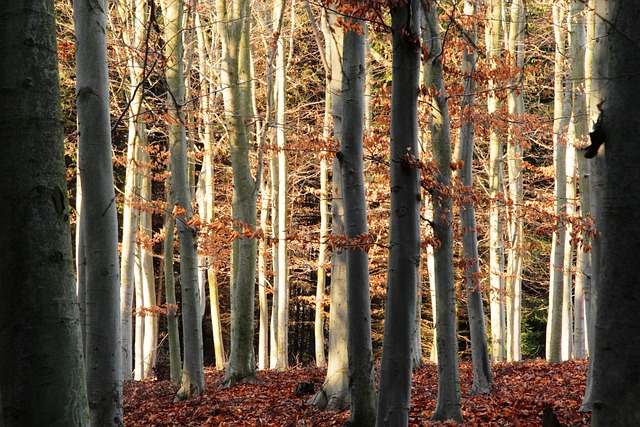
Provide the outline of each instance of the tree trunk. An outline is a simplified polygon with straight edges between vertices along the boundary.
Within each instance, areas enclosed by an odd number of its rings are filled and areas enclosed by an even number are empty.
[[[457,422],[463,422],[461,407],[460,382],[458,364],[456,325],[456,311],[453,258],[452,201],[449,193],[451,184],[451,146],[448,110],[441,59],[442,47],[435,1],[427,1],[425,13],[426,17],[424,40],[428,47],[429,55],[424,64],[424,83],[430,94],[429,104],[431,105],[429,121],[433,144],[433,156],[439,170],[435,178],[436,184],[432,191],[434,218],[433,224],[434,236],[441,245],[434,250],[435,260],[435,286],[437,305],[436,318],[438,362],[438,396],[435,410],[431,420],[453,420]]]
[[[507,361],[519,361],[521,357],[521,289],[523,262],[525,253],[524,244],[524,228],[523,207],[524,203],[523,168],[523,148],[519,136],[521,127],[518,123],[524,112],[524,89],[522,80],[524,75],[524,53],[525,7],[523,0],[513,0],[511,6],[508,48],[517,73],[512,79],[512,85],[507,94],[509,113],[514,117],[509,129],[509,138],[507,152],[509,180],[509,192],[511,211],[509,218],[509,249],[507,267],[507,275],[505,285],[507,332],[506,347]]]
[[[165,290],[167,310],[167,329],[169,346],[170,379],[173,384],[180,384],[182,373],[182,363],[180,341],[177,309],[178,309],[176,298],[174,268],[174,250],[175,228],[175,218],[171,212],[166,212],[164,224],[165,232],[165,238],[163,244]],[[173,206],[174,204],[170,180],[166,184],[166,198],[168,206]]]
[[[391,8],[393,56],[392,63],[392,76],[394,83],[392,88],[391,107],[390,187],[391,209],[389,228],[389,253],[383,349],[380,371],[380,391],[376,426],[395,426],[408,425],[412,371],[412,349],[414,340],[416,296],[419,284],[420,248],[420,170],[416,164],[420,156],[418,142],[418,103],[420,68],[420,52],[415,44],[420,36],[420,3],[414,0],[406,3],[401,3]]]
[[[491,126],[489,141],[489,197],[490,201],[489,226],[489,259],[491,338],[491,355],[494,362],[502,362],[506,356],[505,339],[504,274],[504,246],[502,236],[503,231],[502,208],[504,204],[502,189],[502,169],[503,143],[495,126]],[[489,0],[488,9],[488,20],[485,30],[487,53],[492,73],[496,72],[500,55],[500,30],[502,22],[502,0]],[[487,112],[489,116],[495,115],[499,107],[498,90],[500,84],[497,77],[489,79],[489,92],[487,98]]]
[[[163,5],[166,22],[165,30],[165,55],[167,59],[166,75],[168,88],[167,105],[171,121],[169,133],[169,140],[171,159],[172,190],[175,204],[169,208],[175,213],[180,251],[180,275],[182,295],[182,319],[184,347],[184,354],[181,386],[175,397],[176,401],[198,396],[205,392],[204,380],[203,353],[201,326],[198,274],[198,262],[196,232],[188,223],[193,216],[187,156],[186,132],[183,108],[184,100],[183,49],[182,40],[182,24],[183,0],[164,0]]]
[[[588,145],[588,118],[586,94],[585,67],[585,25],[583,15],[585,8],[583,2],[573,1],[571,5],[570,38],[570,45],[572,62],[571,67],[571,76],[573,83],[573,92],[572,115],[575,137],[575,145],[582,147]],[[590,294],[590,253],[585,249],[591,244],[587,232],[583,230],[580,234],[582,240],[577,246],[575,284],[574,311],[574,334],[573,341],[574,358],[583,359],[587,358],[586,345],[586,301],[585,294]],[[576,158],[578,169],[579,197],[581,218],[586,219],[590,214],[589,170],[587,160],[578,152]]]
[[[346,255],[342,248],[334,248],[331,257],[331,275],[330,298],[328,353],[326,378],[321,390],[307,402],[322,409],[335,410],[343,410],[350,405],[348,366],[347,323]],[[327,12],[327,25],[334,30],[327,28],[325,34],[328,46],[329,60],[331,69],[329,89],[326,96],[330,98],[331,112],[333,119],[333,137],[336,142],[340,142],[342,133],[343,104],[341,98],[342,85],[343,29],[335,24],[339,15],[330,8]],[[344,233],[344,204],[341,175],[338,161],[334,160],[333,165],[331,222],[332,234],[337,235]]]
[[[556,69],[554,79],[554,165],[556,174],[555,185],[555,210],[557,227],[552,239],[551,255],[549,305],[546,342],[546,358],[551,363],[558,363],[562,361],[562,316],[563,286],[564,243],[566,228],[562,222],[562,218],[566,211],[566,138],[570,115],[570,91],[566,90],[563,83],[565,76],[564,58],[566,54],[566,33],[564,25],[564,15],[562,5],[555,3],[553,8],[556,49],[555,57],[556,61]]]
[[[222,43],[222,64],[221,75],[225,112],[225,119],[229,140],[232,163],[234,187],[232,205],[233,219],[249,230],[256,230],[256,205],[257,185],[251,173],[249,158],[250,145],[245,120],[249,113],[251,95],[250,44],[249,36],[250,24],[249,2],[245,0],[218,0],[217,9],[218,28]],[[234,243],[231,285],[231,352],[225,373],[224,386],[230,386],[239,381],[255,381],[255,362],[253,341],[254,333],[254,310],[256,255],[257,248],[255,236],[244,236],[241,228],[238,239]]]
[[[492,384],[492,378],[486,331],[482,290],[480,286],[480,275],[474,195],[470,193],[463,200],[460,210],[460,217],[462,232],[463,256],[466,261],[464,265],[471,344],[471,352],[473,368],[473,384],[471,390],[471,394],[485,394],[490,392]],[[459,158],[464,163],[457,172],[465,191],[473,192],[473,179],[474,125],[473,110],[475,106],[475,95],[476,91],[475,76],[476,51],[474,46],[465,44],[462,67],[464,78],[464,94],[461,104],[462,117],[461,122]],[[477,14],[477,0],[466,0],[464,7],[464,14],[471,17]],[[477,27],[475,23],[468,33],[471,38],[470,42],[475,45],[477,37]]]
[[[2,260],[0,266],[0,387],[2,391],[2,418],[7,426],[47,426],[54,422],[59,425],[89,426],[89,413],[74,277],[60,105],[59,83],[53,1],[9,1],[0,2],[0,25],[5,31],[0,43],[4,58],[0,62],[0,84],[3,100],[0,110],[0,188],[4,200],[0,208]],[[115,346],[108,349],[117,354]]]
[[[345,233],[349,241],[346,249],[347,294],[349,373],[349,380],[351,399],[351,410],[348,424],[352,426],[371,426],[375,424],[375,384],[371,334],[371,320],[369,278],[369,261],[367,248],[356,244],[357,240],[368,235],[366,202],[364,182],[363,149],[365,56],[364,52],[366,25],[362,20],[352,17],[349,22],[361,27],[363,31],[347,30],[344,37],[343,77],[342,84],[343,117],[340,150],[337,156],[340,166],[343,188]]]
[[[76,42],[76,58],[79,164],[83,187],[82,210],[84,252],[86,259],[86,344],[87,388],[92,425],[123,425],[122,400],[122,371],[121,356],[118,350],[120,345],[118,231],[112,161],[109,104],[109,76],[107,67],[106,2],[79,1],[74,2],[74,18]]]
[[[604,188],[602,202],[603,221],[601,270],[598,277],[601,282],[599,286],[595,330],[595,351],[593,365],[594,392],[592,425],[596,427],[605,426],[635,426],[640,424],[640,413],[637,409],[637,403],[640,398],[640,386],[637,379],[640,374],[637,356],[640,351],[637,328],[640,317],[638,306],[640,289],[637,285],[637,261],[640,254],[640,225],[637,221],[637,213],[640,208],[640,195],[637,190],[640,180],[637,170],[640,159],[640,117],[629,112],[638,111],[640,79],[636,72],[640,65],[640,53],[637,48],[640,38],[637,18],[640,14],[640,3],[615,0],[607,2],[598,2],[595,19],[605,21],[606,35],[596,48],[594,79],[599,79],[602,86],[602,129],[606,139]]]

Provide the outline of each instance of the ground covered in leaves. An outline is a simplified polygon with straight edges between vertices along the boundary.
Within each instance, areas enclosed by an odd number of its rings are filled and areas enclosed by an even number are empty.
[[[124,397],[125,426],[276,426],[281,427],[340,426],[348,417],[348,411],[322,411],[306,404],[309,395],[297,397],[293,394],[299,382],[312,382],[318,391],[324,379],[324,370],[311,367],[290,368],[287,372],[262,371],[258,374],[262,382],[255,384],[242,384],[226,389],[219,389],[224,372],[211,369],[206,371],[206,392],[204,396],[183,402],[172,403],[176,389],[167,381],[152,381],[138,382],[125,386]],[[494,385],[491,395],[469,396],[472,380],[471,363],[461,364],[462,407],[465,423],[460,426],[541,426],[543,408],[552,406],[563,426],[588,426],[590,415],[579,411],[585,388],[587,361],[574,361],[552,366],[541,360],[493,365]],[[437,366],[428,365],[414,372],[410,426],[439,426],[456,424],[431,422],[429,419],[435,407],[437,394]]]

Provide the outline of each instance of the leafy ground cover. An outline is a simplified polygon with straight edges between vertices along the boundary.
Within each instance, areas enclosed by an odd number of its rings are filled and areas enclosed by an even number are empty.
[[[306,404],[309,395],[296,397],[294,393],[298,382],[311,382],[318,391],[324,379],[325,370],[313,367],[295,367],[285,372],[261,371],[259,375],[262,381],[256,384],[241,384],[228,389],[219,389],[224,373],[211,368],[206,371],[206,395],[189,401],[173,403],[175,389],[168,381],[155,381],[135,382],[124,387],[125,426],[258,426],[303,427],[340,426],[348,417],[348,411],[322,411]],[[551,366],[543,360],[531,360],[518,363],[498,364],[493,365],[494,385],[491,395],[470,396],[469,391],[472,381],[471,364],[466,362],[461,365],[461,379],[463,414],[466,422],[460,426],[541,426],[543,408],[552,407],[564,426],[589,426],[590,414],[578,411],[586,387],[587,361],[573,361]],[[432,422],[428,419],[435,408],[437,393],[437,366],[428,365],[414,372],[410,426],[442,426],[456,424]]]

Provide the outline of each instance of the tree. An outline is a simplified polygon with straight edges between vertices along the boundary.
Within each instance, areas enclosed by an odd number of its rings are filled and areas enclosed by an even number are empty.
[[[480,287],[480,274],[474,194],[464,194],[460,211],[460,219],[462,231],[463,255],[465,262],[464,269],[471,342],[471,354],[473,366],[473,384],[470,392],[476,394],[483,394],[491,392],[492,378],[486,331],[482,291]],[[474,22],[468,34],[470,38],[470,43],[464,46],[462,69],[464,78],[464,93],[461,104],[462,111],[458,160],[463,162],[457,170],[458,175],[465,190],[472,192],[473,186],[473,171],[474,131],[473,110],[475,106],[475,95],[476,89],[475,76],[476,50],[475,45],[477,37],[477,26]],[[466,0],[464,10],[465,15],[475,18],[477,11],[477,0]]]
[[[369,278],[369,260],[366,246],[357,243],[368,235],[363,158],[365,57],[364,53],[366,28],[364,21],[356,17],[351,17],[344,38],[342,68],[342,108],[343,114],[340,150],[337,156],[339,162],[342,181],[345,231],[348,242],[345,248],[346,252],[349,376],[351,400],[350,426],[372,426],[375,422],[375,389],[374,366],[371,337],[371,320]]]
[[[254,326],[253,318],[255,287],[256,253],[257,248],[255,235],[244,235],[243,229],[256,230],[256,198],[259,187],[252,175],[249,159],[250,144],[245,119],[249,114],[247,110],[251,104],[250,27],[249,1],[245,0],[218,0],[217,7],[218,31],[221,37],[222,51],[221,79],[225,110],[225,121],[229,140],[233,173],[233,191],[232,210],[234,219],[240,227],[238,238],[234,241],[231,286],[231,352],[225,374],[224,384],[230,386],[239,381],[255,381],[255,361],[253,344]]]
[[[571,111],[570,98],[571,92],[566,89],[564,82],[565,73],[564,60],[566,53],[566,30],[564,24],[564,11],[562,3],[555,3],[553,7],[555,42],[556,40],[554,88],[554,164],[556,173],[555,186],[555,212],[558,224],[552,240],[552,249],[550,275],[549,308],[548,313],[546,344],[546,358],[551,363],[558,363],[562,361],[562,307],[564,288],[563,275],[564,256],[565,248],[564,243],[566,230],[561,220],[566,211],[566,137]]]
[[[511,86],[507,93],[508,109],[513,121],[510,125],[507,149],[507,156],[509,183],[510,212],[508,226],[509,249],[507,263],[507,273],[505,286],[507,331],[506,350],[508,361],[519,361],[521,357],[521,291],[523,260],[525,255],[523,206],[524,202],[523,169],[523,144],[521,140],[522,127],[521,120],[525,108],[523,80],[524,76],[524,54],[525,8],[523,0],[513,0],[511,4],[510,19],[508,37],[508,48],[515,74],[512,79]]]
[[[448,108],[444,83],[442,57],[443,48],[438,25],[438,15],[435,1],[427,1],[425,5],[425,27],[423,38],[427,47],[428,56],[424,62],[424,84],[427,92],[430,109],[429,124],[433,147],[433,158],[438,168],[431,194],[433,205],[433,223],[434,237],[439,243],[439,247],[434,250],[435,290],[437,303],[435,317],[436,321],[438,362],[438,395],[436,407],[432,420],[451,420],[462,422],[461,402],[456,333],[456,310],[453,259],[452,202],[451,195],[451,146]]]
[[[504,203],[502,192],[502,171],[503,143],[494,123],[490,127],[489,165],[488,169],[489,181],[490,218],[489,233],[489,253],[490,307],[491,341],[492,361],[501,363],[506,355],[505,340],[504,271],[504,246],[502,237],[503,229],[503,220],[501,216],[502,207]],[[485,35],[489,65],[493,76],[497,69],[500,56],[500,31],[502,24],[502,0],[488,0],[488,15],[489,19],[485,28]],[[499,106],[499,97],[497,91],[499,87],[499,78],[490,76],[488,84],[487,107],[487,114],[491,116],[497,113]]]
[[[83,244],[86,263],[86,288],[85,293],[86,315],[86,348],[87,388],[92,425],[123,425],[122,402],[122,378],[121,357],[118,350],[120,341],[119,295],[118,228],[113,172],[109,105],[109,77],[107,65],[106,14],[107,7],[106,2],[81,1],[74,2],[74,14],[76,42],[76,95],[78,116],[79,156],[78,164],[83,186],[82,209]]]
[[[636,169],[640,159],[640,117],[629,113],[638,109],[640,97],[640,77],[636,72],[640,64],[640,32],[636,22],[640,12],[640,3],[616,0],[597,4],[596,19],[606,26],[606,35],[602,38],[594,53],[594,81],[599,79],[602,90],[600,102],[602,110],[601,129],[606,140],[604,188],[602,199],[602,214],[603,218],[601,268],[598,279],[601,283],[599,287],[595,328],[595,347],[593,366],[593,426],[634,426],[640,424],[640,414],[637,409],[637,403],[640,398],[640,385],[637,380],[640,370],[637,360],[640,344],[637,326],[640,319],[638,304],[640,289],[637,285],[637,260],[640,255],[640,225],[637,221],[637,213],[640,208],[640,195],[637,191],[640,179]]]
[[[345,408],[350,404],[348,366],[347,323],[346,254],[342,247],[334,247],[331,256],[331,277],[328,352],[326,378],[321,390],[307,402],[323,409],[336,410]],[[326,94],[326,101],[330,106],[333,123],[333,139],[339,143],[342,137],[343,104],[342,99],[342,81],[343,77],[342,68],[344,30],[335,24],[338,18],[338,13],[330,7],[327,11],[326,25],[324,31],[327,47],[329,67],[331,71]],[[342,180],[338,159],[334,158],[332,167],[331,222],[331,233],[338,236],[344,232],[344,204]]]
[[[0,300],[0,388],[2,392],[0,423],[8,426],[89,425],[89,413],[74,276],[60,106],[60,83],[58,71],[53,1],[12,1],[0,3],[0,24],[5,31],[0,43],[4,58],[0,63],[0,83],[3,102],[0,108],[0,190],[3,196],[0,218],[4,227],[0,237],[2,252],[0,264],[0,289],[3,296]]]
[[[419,42],[420,14],[420,4],[417,0],[404,3],[399,3],[391,8],[393,53],[392,66],[392,76],[393,80],[391,106],[390,186],[391,204],[386,308],[383,347],[380,374],[380,391],[377,418],[377,426],[399,426],[408,424],[412,368],[413,335],[415,328],[415,308],[418,288],[420,257],[420,173],[417,165],[419,157],[418,138],[418,103],[420,68]]]
[[[184,101],[183,53],[182,34],[183,0],[164,0],[163,5],[163,12],[165,16],[165,55],[167,59],[166,77],[168,89],[167,106],[170,117],[169,141],[171,157],[171,187],[175,205],[170,208],[176,216],[177,230],[180,248],[180,270],[182,297],[182,326],[184,345],[184,353],[181,386],[175,397],[177,401],[201,395],[205,392],[201,324],[201,317],[199,313],[198,266],[196,231],[188,222],[193,218],[192,200],[188,174],[186,134],[184,113],[182,109]]]

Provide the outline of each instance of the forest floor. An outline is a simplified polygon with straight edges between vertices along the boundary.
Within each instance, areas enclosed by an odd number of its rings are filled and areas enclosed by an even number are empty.
[[[228,389],[219,388],[224,372],[208,368],[205,374],[207,391],[203,396],[187,401],[172,403],[176,388],[167,381],[151,381],[135,382],[124,387],[125,426],[256,426],[305,427],[340,426],[348,417],[348,411],[323,411],[306,404],[309,395],[297,397],[293,394],[299,381],[314,383],[317,392],[324,380],[325,370],[313,367],[294,367],[285,372],[259,371],[261,382],[254,384],[240,384]],[[521,427],[542,425],[542,410],[547,407],[553,408],[563,426],[589,426],[590,414],[578,411],[585,389],[587,361],[573,361],[551,366],[543,360],[529,360],[524,362],[493,364],[494,385],[491,394],[471,396],[469,392],[472,382],[472,371],[470,362],[461,363],[462,410],[466,422],[460,426],[514,426]],[[430,364],[414,372],[409,426],[440,426],[457,424],[428,421],[435,408],[437,393],[437,367]]]

